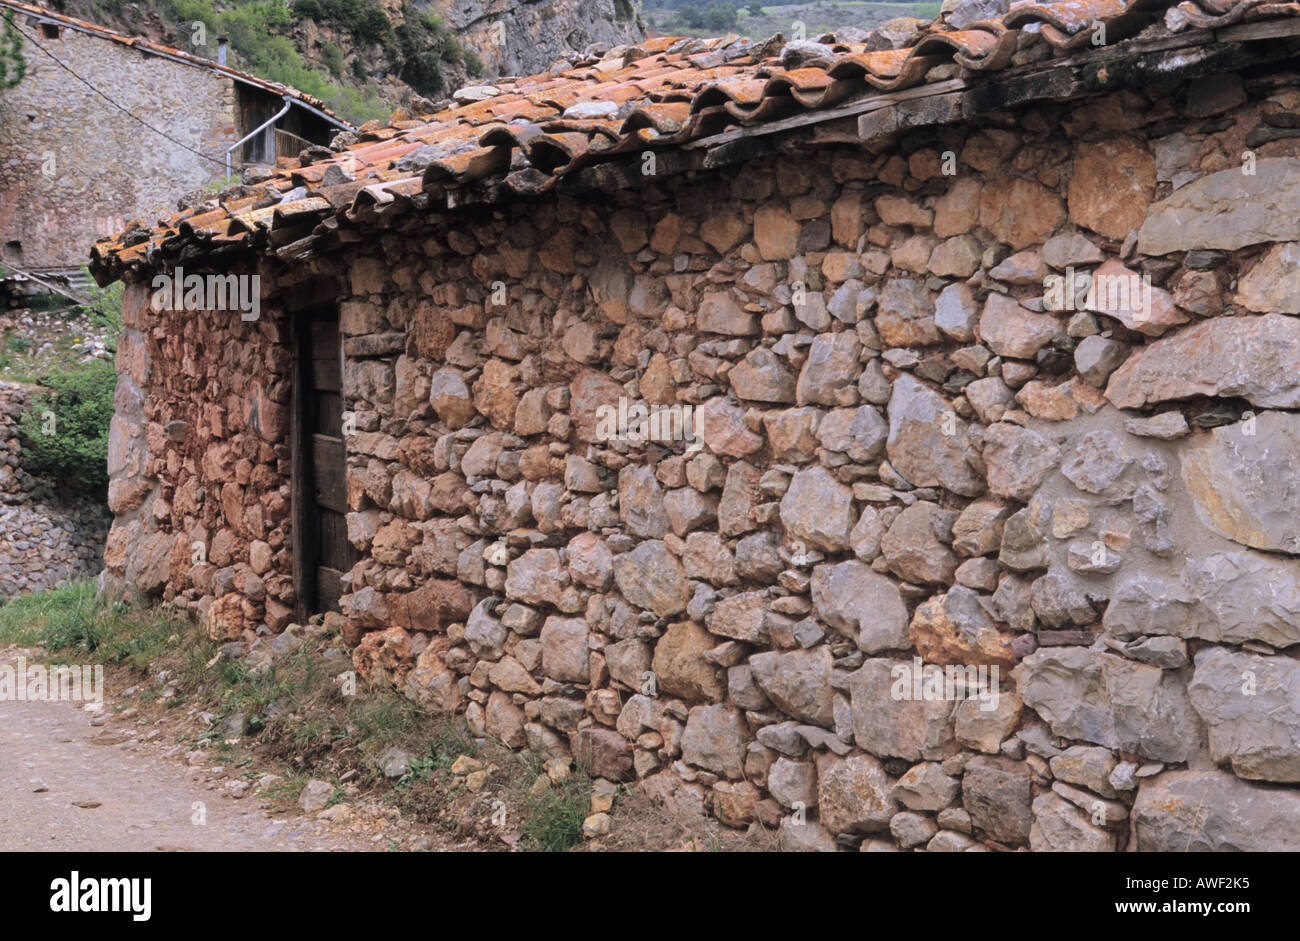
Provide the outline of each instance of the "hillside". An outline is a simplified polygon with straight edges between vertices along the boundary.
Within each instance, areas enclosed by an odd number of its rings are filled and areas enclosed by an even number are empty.
[[[52,9],[216,59],[218,34],[231,37],[227,63],[269,79],[289,84],[324,100],[331,108],[355,123],[386,117],[394,107],[405,103],[413,92],[434,100],[477,78],[537,72],[563,57],[565,52],[595,43],[614,45],[638,40],[644,33],[631,0],[555,0],[529,3],[518,0],[157,0],[51,0]]]

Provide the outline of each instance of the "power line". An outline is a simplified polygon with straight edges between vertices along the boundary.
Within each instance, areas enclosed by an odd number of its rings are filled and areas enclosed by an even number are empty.
[[[96,94],[103,98],[116,108],[145,127],[179,147],[220,166],[225,169],[224,161],[212,157],[183,143],[150,124],[117,102],[75,71],[37,41],[34,36],[14,23],[15,28],[49,58]]]

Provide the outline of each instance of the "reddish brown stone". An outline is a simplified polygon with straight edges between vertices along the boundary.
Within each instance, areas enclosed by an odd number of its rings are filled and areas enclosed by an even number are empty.
[[[399,673],[404,673],[413,663],[410,634],[403,628],[395,626],[384,630],[371,632],[364,635],[353,653],[353,661],[359,677],[368,684],[383,687],[396,681]]]
[[[473,606],[473,597],[465,586],[457,581],[449,579],[433,579],[411,592],[389,595],[388,604],[393,624],[411,630],[433,632],[444,632],[448,624],[466,620]]]
[[[632,759],[632,746],[615,730],[589,727],[576,731],[571,737],[571,745],[575,761],[586,769],[589,776],[616,781],[629,780],[634,777]]]
[[[517,374],[517,368],[499,359],[492,359],[485,364],[483,372],[473,385],[474,403],[476,408],[488,417],[495,428],[512,431],[518,399],[513,387]]]
[[[1155,190],[1156,176],[1154,159],[1143,143],[1131,137],[1120,137],[1078,144],[1068,191],[1069,214],[1073,222],[1111,239],[1120,240],[1141,226]]]
[[[1018,250],[1042,243],[1066,217],[1065,208],[1057,195],[1037,182],[1016,178],[1002,178],[990,182],[983,188],[980,204],[979,222],[999,240]]]
[[[627,395],[623,387],[601,372],[591,369],[584,369],[570,383],[570,416],[575,431],[579,439],[586,442],[598,441],[597,431],[602,413],[602,406],[607,406],[617,410],[619,398]]]

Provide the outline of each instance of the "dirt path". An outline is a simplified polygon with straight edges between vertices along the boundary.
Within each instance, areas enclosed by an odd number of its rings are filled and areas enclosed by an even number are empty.
[[[161,734],[149,742],[149,727],[135,720],[112,717],[108,704],[98,718],[78,703],[0,700],[0,851],[292,851],[315,850],[356,851],[410,848],[411,830],[358,812],[335,811],[333,820],[272,814],[264,801],[251,794],[238,799],[228,795],[231,778],[225,769],[186,764],[176,747]],[[0,651],[0,665],[16,661],[19,651]]]

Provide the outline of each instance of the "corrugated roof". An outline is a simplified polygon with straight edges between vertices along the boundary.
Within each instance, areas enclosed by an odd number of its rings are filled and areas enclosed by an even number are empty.
[[[1252,19],[1300,16],[1300,3],[1247,0],[1067,0],[1055,3],[1019,3],[1002,17],[954,26],[944,19],[891,25],[854,42],[786,43],[780,40],[658,38],[612,50],[599,59],[559,63],[546,73],[460,91],[457,106],[419,118],[396,112],[388,126],[365,125],[354,145],[317,163],[283,170],[254,190],[218,199],[150,227],[137,224],[117,238],[99,241],[92,250],[92,269],[106,284],[131,267],[146,267],[185,251],[188,257],[237,246],[275,249],[283,258],[301,254],[341,224],[369,213],[420,206],[456,206],[467,185],[493,177],[514,194],[544,193],[569,174],[624,153],[677,150],[736,128],[783,128],[801,117],[834,117],[890,94],[888,108],[904,96],[961,76],[970,83],[1017,65],[1089,52],[1097,24],[1105,24],[1107,49],[1149,27],[1166,35],[1196,28],[1215,28]]]
[[[321,101],[294,88],[261,78],[175,48],[140,37],[133,37],[90,22],[61,14],[41,6],[10,0],[0,0],[0,8],[6,8],[132,48],[225,75],[232,79],[264,90],[278,96],[288,96],[304,103],[324,113],[341,125],[347,126],[323,106]]]

